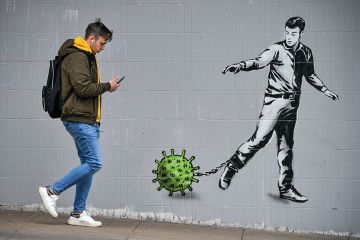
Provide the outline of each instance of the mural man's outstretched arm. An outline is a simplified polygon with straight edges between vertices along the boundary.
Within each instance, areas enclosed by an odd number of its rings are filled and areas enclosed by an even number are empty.
[[[232,72],[235,74],[239,72],[240,70],[244,71],[248,71],[260,69],[265,67],[269,64],[270,64],[272,60],[274,60],[275,57],[277,52],[276,47],[273,45],[262,52],[258,57],[237,63],[226,66],[222,71],[223,74],[226,74],[226,72]]]

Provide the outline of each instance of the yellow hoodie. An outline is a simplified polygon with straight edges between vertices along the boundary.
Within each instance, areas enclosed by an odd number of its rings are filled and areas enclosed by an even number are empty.
[[[93,54],[91,48],[84,38],[80,36],[78,36],[74,39],[74,43],[73,46],[77,48],[90,53]],[[98,95],[98,105],[96,121],[98,123],[100,123],[101,115],[101,95]],[[100,83],[100,72],[98,68],[98,62],[96,56],[94,55],[95,56],[97,72],[98,74],[97,83]]]

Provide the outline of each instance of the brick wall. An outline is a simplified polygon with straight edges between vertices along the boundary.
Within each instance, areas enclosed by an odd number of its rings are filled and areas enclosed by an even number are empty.
[[[360,2],[333,0],[313,1],[205,0],[91,1],[79,0],[43,1],[27,0],[0,0],[0,204],[27,204],[40,203],[36,186],[47,184],[59,178],[79,162],[73,142],[59,120],[51,120],[41,108],[41,88],[46,79],[49,59],[53,57],[64,40],[83,33],[88,23],[99,17],[114,31],[114,39],[99,56],[102,80],[107,81],[116,75],[127,75],[120,92],[104,94],[101,142],[105,165],[95,178],[88,205],[102,209],[125,208],[140,212],[167,212],[201,221],[220,219],[222,223],[315,231],[360,232],[360,137],[359,91],[360,59]],[[182,197],[179,193],[170,198],[165,190],[157,191],[158,184],[152,183],[155,159],[161,159],[163,149],[169,154],[172,147],[179,155],[182,149],[187,149],[186,157],[195,156],[194,165],[200,166],[202,171],[208,170],[227,160],[240,144],[249,138],[255,129],[262,103],[268,69],[246,73],[221,75],[222,68],[231,63],[255,57],[267,47],[283,38],[284,23],[291,16],[302,16],[306,22],[305,34],[301,41],[312,48],[315,58],[315,71],[327,86],[339,95],[341,101],[333,102],[304,82],[294,139],[294,184],[310,199],[305,205],[279,201],[277,187],[278,171],[275,140],[271,140],[265,149],[261,150],[234,179],[231,187],[224,192],[218,188],[219,173],[208,177],[199,177],[200,182],[193,185],[194,191]],[[60,206],[72,206],[73,189],[61,195]]]

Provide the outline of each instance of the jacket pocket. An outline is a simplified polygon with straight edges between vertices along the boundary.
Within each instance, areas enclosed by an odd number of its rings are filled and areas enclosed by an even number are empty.
[[[76,116],[88,118],[91,120],[95,117],[95,113],[94,98],[79,98],[76,94],[72,94],[68,101],[65,104],[63,108],[63,117],[67,117]]]
[[[80,116],[88,116],[92,117],[95,115],[94,102],[94,98],[77,98],[77,100],[74,109],[74,114]]]

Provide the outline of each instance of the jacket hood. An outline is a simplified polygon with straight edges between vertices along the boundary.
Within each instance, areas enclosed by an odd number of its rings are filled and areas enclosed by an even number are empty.
[[[89,54],[92,54],[92,51],[86,40],[81,37],[82,36],[78,36],[74,39],[69,39],[64,42],[60,48],[58,52],[58,55],[61,56],[67,55],[74,52],[78,52],[80,50],[85,52]]]

